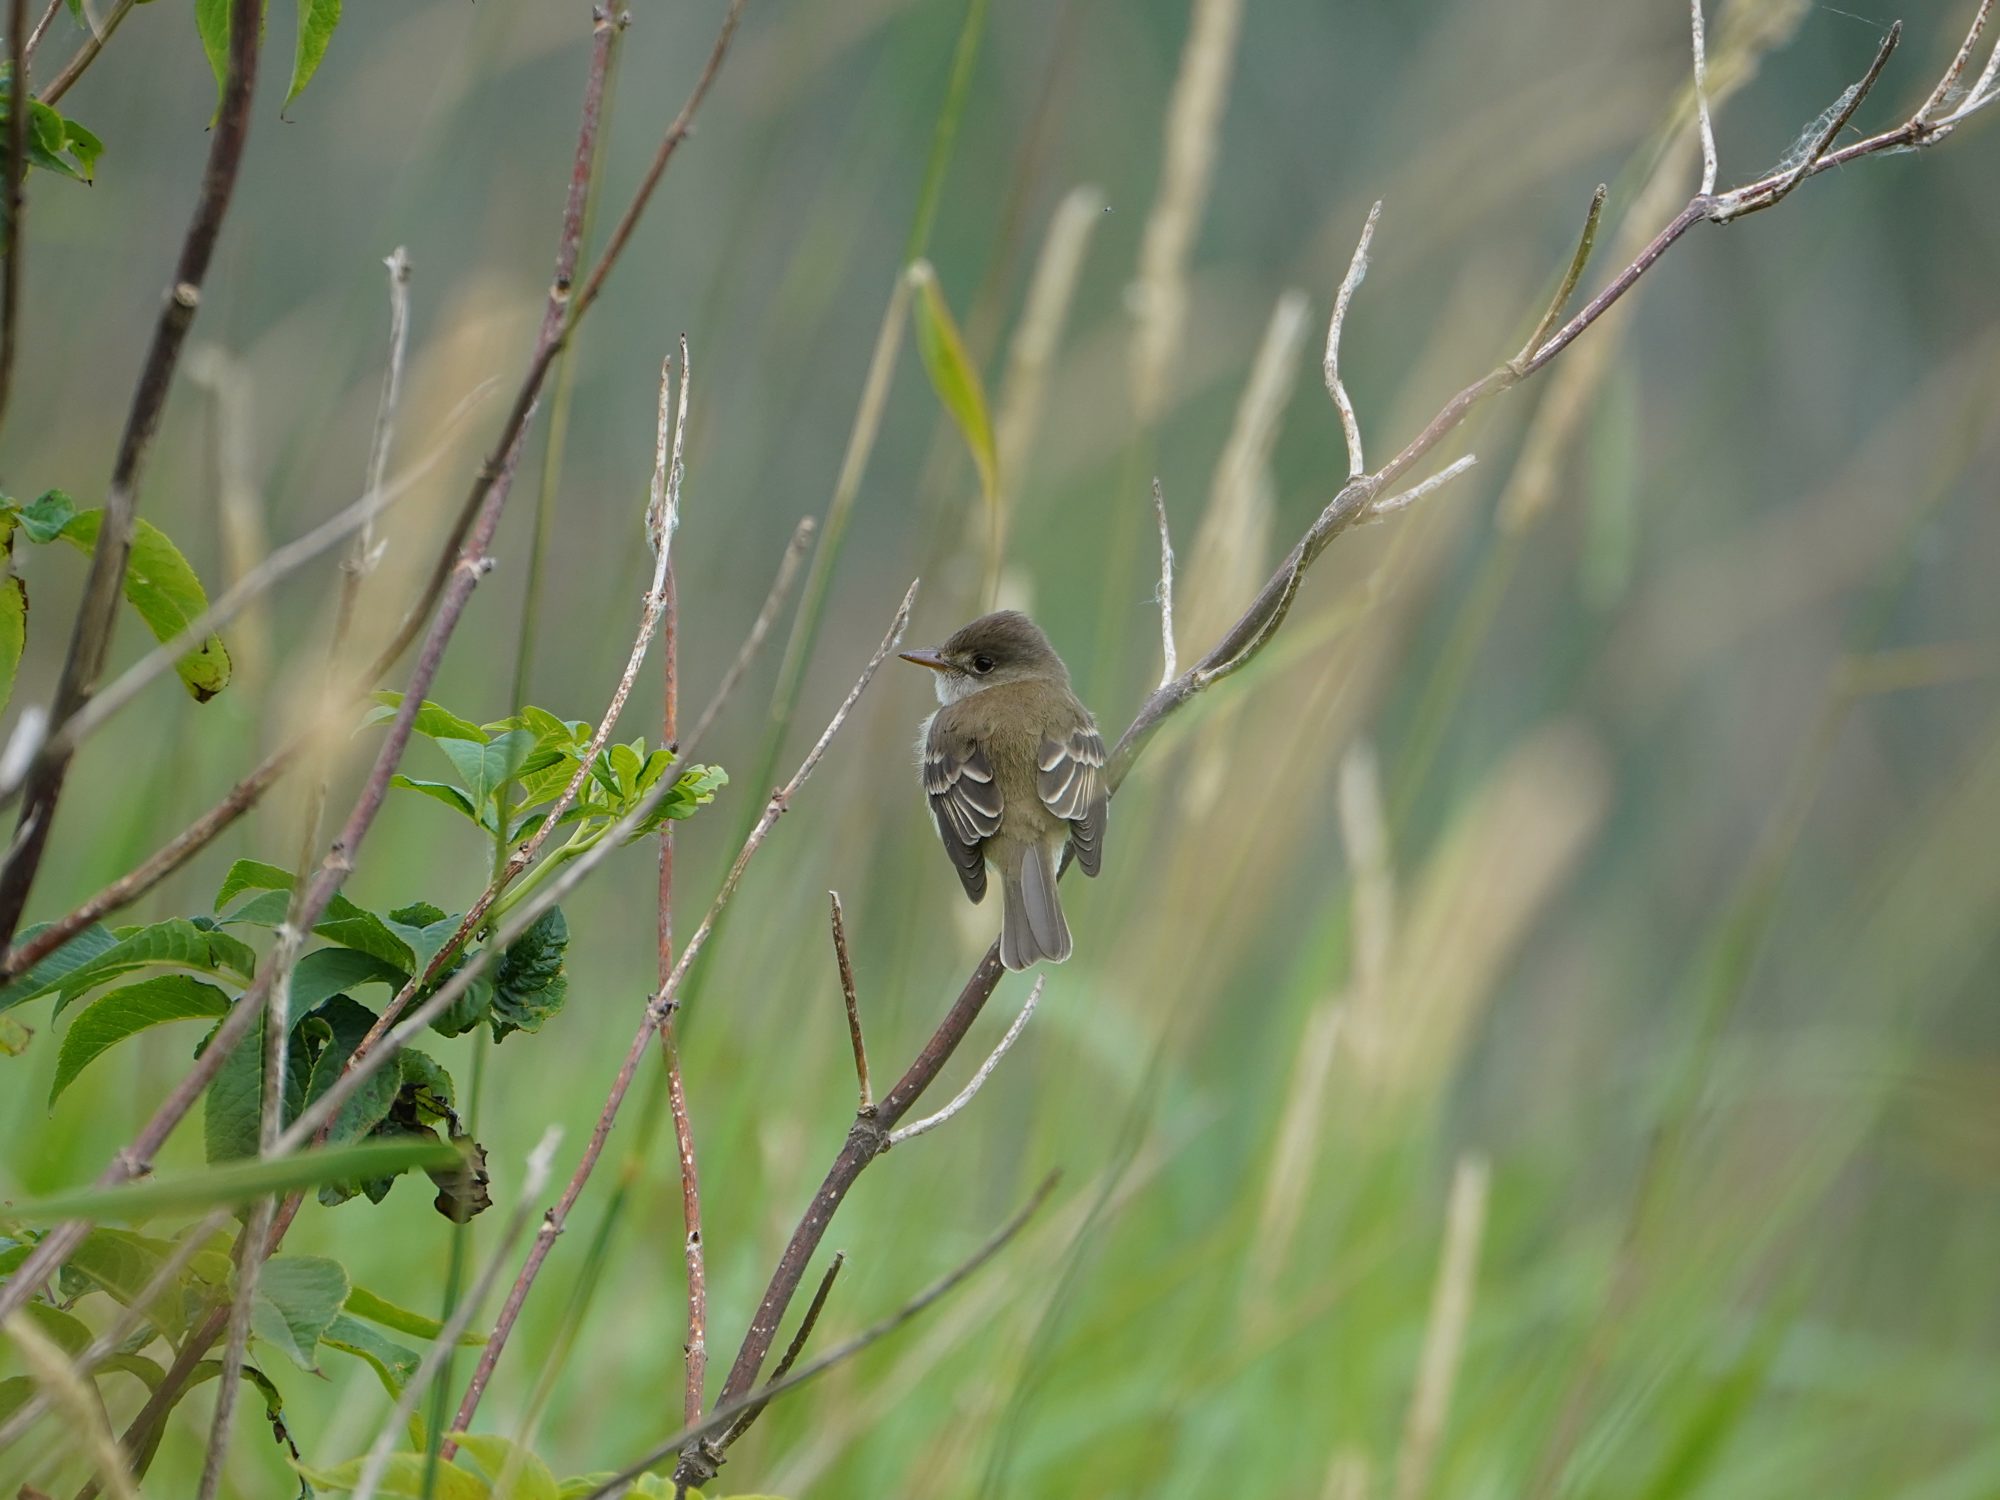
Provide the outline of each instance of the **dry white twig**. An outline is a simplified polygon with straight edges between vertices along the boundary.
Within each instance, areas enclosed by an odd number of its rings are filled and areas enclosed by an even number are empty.
[[[1923,120],[1948,101],[1971,56],[1989,18],[1994,0],[1982,0],[1964,39],[1951,64],[1941,76],[1932,93],[1915,113],[1914,118]],[[1996,45],[1995,51],[1980,79],[1970,92],[1968,98],[1977,99],[2000,59],[2000,45]]]
[[[1469,469],[1476,463],[1476,455],[1468,453],[1455,460],[1443,469],[1405,490],[1373,502],[1363,520],[1364,524],[1380,520],[1388,515],[1406,508],[1424,498]]]
[[[1709,98],[1703,0],[1690,0],[1694,89],[1698,117],[1703,163],[1700,191],[1705,197],[1715,191],[1718,174],[1718,159]]]
[[[1046,976],[1038,976],[1021,1010],[1000,1041],[961,1091],[942,1109],[913,1123],[889,1132],[889,1145],[898,1145],[930,1131],[947,1122],[969,1104],[1010,1049],[1032,1015],[1044,988]]]
[[[1379,199],[1371,207],[1345,275],[1339,287],[1330,319],[1323,368],[1326,387],[1339,412],[1348,454],[1350,479],[1360,477],[1365,471],[1361,433],[1353,405],[1339,372],[1339,353],[1345,318],[1354,295],[1367,271],[1369,247],[1382,209]]]
[[[383,485],[399,407],[407,347],[411,265],[404,247],[398,245],[382,263],[389,273],[391,311],[389,356],[371,441],[367,472],[367,495],[379,494]],[[364,520],[347,563],[350,572],[363,576],[377,565],[383,550],[377,545],[371,512]]]
[[[1175,635],[1173,595],[1174,559],[1161,482],[1156,475],[1152,485],[1152,495],[1160,541],[1161,558],[1160,575],[1155,597],[1160,607],[1163,662],[1162,686],[1179,674]]]
[[[486,1301],[548,1183],[553,1158],[562,1136],[561,1127],[549,1125],[526,1160],[521,1190],[498,1244],[470,1293],[458,1303],[427,1350],[377,1434],[353,1493],[353,1500],[372,1500],[399,1436],[405,1431],[423,1393],[456,1346],[479,1308]]]

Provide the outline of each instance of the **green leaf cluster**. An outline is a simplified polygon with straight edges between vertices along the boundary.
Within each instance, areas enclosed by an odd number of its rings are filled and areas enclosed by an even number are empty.
[[[17,535],[37,545],[62,540],[88,555],[94,552],[102,521],[102,509],[77,510],[67,493],[51,489],[25,506],[0,493],[0,546],[5,552],[4,576],[0,576],[0,709],[9,700],[25,642],[27,603],[25,585],[11,565]],[[165,533],[143,519],[135,521],[132,549],[123,583],[124,595],[156,640],[163,643],[181,636],[209,607],[207,596],[191,564]],[[206,702],[227,687],[232,672],[229,654],[220,638],[212,632],[176,661],[176,672],[195,701]]]
[[[25,158],[29,167],[42,169],[85,184],[93,181],[95,164],[104,150],[102,141],[76,120],[64,116],[51,106],[30,98]],[[0,64],[0,140],[10,124],[13,105],[11,69]],[[4,223],[4,205],[0,205],[0,223]]]
[[[537,834],[589,753],[594,731],[588,722],[563,720],[533,705],[509,718],[480,726],[426,699],[414,714],[413,731],[431,741],[450,764],[455,780],[430,780],[397,773],[392,784],[438,801],[474,824],[506,850],[514,850]],[[596,845],[651,794],[676,763],[674,752],[639,739],[607,746],[593,757],[576,800],[556,821],[573,832],[497,899],[488,916],[494,923],[564,863]],[[694,765],[678,771],[665,794],[624,839],[628,843],[660,829],[667,821],[686,819],[711,801],[728,778],[719,766]],[[365,722],[376,723],[393,717],[402,704],[402,694],[380,691]]]
[[[297,25],[293,69],[283,105],[287,108],[297,99],[320,66],[342,14],[341,0],[297,0]],[[231,20],[232,0],[195,0],[196,29],[217,84],[219,109],[220,93],[226,78]],[[268,10],[268,3],[260,8],[260,25]]]

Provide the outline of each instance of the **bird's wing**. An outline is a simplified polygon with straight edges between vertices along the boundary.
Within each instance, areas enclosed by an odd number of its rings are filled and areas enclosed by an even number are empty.
[[[1094,877],[1099,872],[1107,810],[1107,792],[1104,773],[1106,756],[1104,744],[1094,725],[1086,721],[1059,739],[1047,736],[1040,743],[1038,759],[1038,794],[1051,813],[1069,823],[1076,860],[1086,875]]]
[[[969,898],[975,903],[981,902],[988,886],[982,848],[983,842],[999,830],[1004,805],[1002,795],[982,747],[934,719],[924,747],[923,780],[937,829]]]

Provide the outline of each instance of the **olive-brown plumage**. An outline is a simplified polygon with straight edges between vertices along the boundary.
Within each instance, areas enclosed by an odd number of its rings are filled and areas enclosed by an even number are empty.
[[[1072,951],[1072,939],[1058,899],[1056,877],[1066,843],[1085,874],[1094,877],[1100,869],[1107,804],[1104,746],[1091,716],[1071,690],[1067,669],[1041,630],[1020,612],[1000,611],[972,621],[935,650],[902,653],[906,659],[934,670],[940,708],[924,726],[923,781],[939,834],[970,900],[980,903],[986,894],[989,864],[1000,876],[1003,904],[1000,955],[1005,967],[1022,970],[1043,959],[1061,963]]]

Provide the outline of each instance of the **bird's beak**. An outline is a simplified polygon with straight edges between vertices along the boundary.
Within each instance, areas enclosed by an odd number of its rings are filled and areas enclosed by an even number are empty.
[[[899,653],[902,659],[941,673],[953,670],[950,663],[934,648]]]

